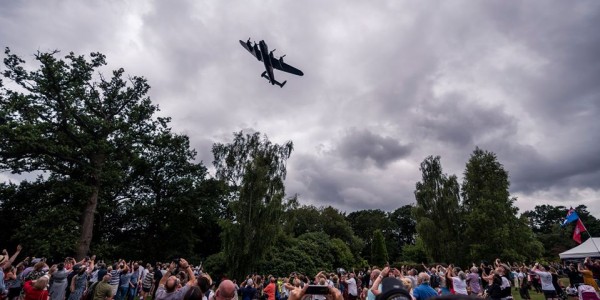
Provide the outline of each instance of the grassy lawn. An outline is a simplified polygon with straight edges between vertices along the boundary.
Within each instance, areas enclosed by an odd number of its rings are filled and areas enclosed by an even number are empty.
[[[538,293],[533,289],[532,288],[529,292],[530,295],[532,300],[544,300],[545,298],[543,294],[544,293]],[[513,298],[516,300],[522,300],[522,298],[521,298],[518,290],[515,290],[513,287],[512,294]]]
[[[545,298],[543,294],[544,293],[537,293],[532,287],[529,292],[530,296],[532,300],[544,300]],[[512,295],[515,300],[523,300],[520,296],[519,291],[517,290],[513,287],[512,291]],[[569,281],[568,278],[560,278],[559,280],[561,284],[565,287],[569,285]],[[569,297],[569,300],[573,300],[578,299],[577,297]]]

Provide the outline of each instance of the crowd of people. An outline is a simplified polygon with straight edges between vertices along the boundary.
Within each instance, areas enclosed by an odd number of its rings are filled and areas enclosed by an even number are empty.
[[[492,264],[475,264],[463,269],[454,265],[386,266],[348,272],[341,268],[332,273],[320,272],[314,276],[293,272],[287,277],[278,277],[267,275],[249,275],[239,283],[235,279],[219,278],[215,280],[199,266],[192,266],[183,258],[167,263],[145,264],[140,261],[119,260],[111,263],[96,260],[95,256],[87,257],[80,261],[68,257],[63,261],[51,265],[43,258],[27,258],[14,264],[22,249],[19,245],[12,257],[5,249],[0,257],[0,300],[151,300],[299,300],[309,296],[314,300],[378,300],[392,287],[399,287],[407,300],[423,300],[448,295],[462,295],[495,300],[512,299],[513,289],[525,300],[531,299],[530,293],[543,293],[545,299],[552,300],[566,299],[570,295],[576,295],[577,286],[585,284],[597,290],[600,277],[600,261],[587,258],[582,262],[545,265],[536,263],[531,265],[503,263],[498,259]],[[570,280],[568,286],[563,286],[558,277],[566,277]]]

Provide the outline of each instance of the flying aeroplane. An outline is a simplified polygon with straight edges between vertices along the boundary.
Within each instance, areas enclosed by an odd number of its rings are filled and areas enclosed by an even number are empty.
[[[269,52],[267,44],[262,39],[257,45],[255,41],[253,45],[252,45],[249,38],[247,42],[240,40],[240,44],[248,51],[257,58],[258,61],[263,61],[264,63],[265,71],[260,75],[265,78],[273,85],[277,84],[278,86],[283,87],[287,81],[280,83],[275,80],[273,69],[277,69],[286,72],[300,76],[303,76],[303,72],[283,62],[284,55],[277,59],[274,57],[273,53],[275,49]]]

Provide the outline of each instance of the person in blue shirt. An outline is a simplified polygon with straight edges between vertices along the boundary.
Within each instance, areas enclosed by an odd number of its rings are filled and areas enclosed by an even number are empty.
[[[423,272],[418,275],[418,281],[419,285],[413,289],[412,294],[413,292],[413,297],[417,300],[423,300],[430,299],[430,298],[438,296],[438,294],[430,285],[430,276],[426,273]]]

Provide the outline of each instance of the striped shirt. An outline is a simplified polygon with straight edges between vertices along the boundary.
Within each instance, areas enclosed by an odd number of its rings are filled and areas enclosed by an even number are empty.
[[[111,276],[112,276],[110,281],[110,285],[118,285],[119,283],[119,277],[120,273],[119,270],[112,270],[111,272]]]
[[[142,287],[147,289],[152,287],[152,281],[153,280],[154,274],[150,272],[149,271],[143,279],[142,283]]]

